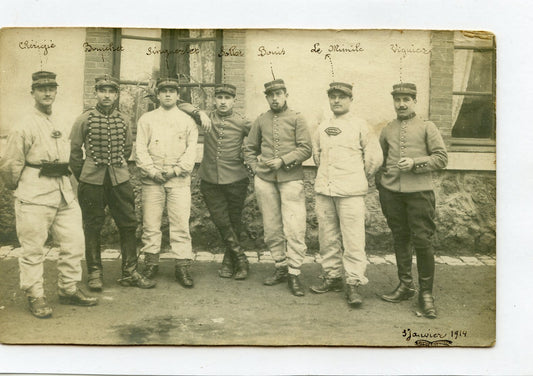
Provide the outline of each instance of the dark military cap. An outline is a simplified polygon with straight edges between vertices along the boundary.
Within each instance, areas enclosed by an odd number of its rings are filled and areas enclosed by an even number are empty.
[[[158,78],[156,86],[157,90],[160,90],[165,87],[169,87],[174,88],[178,91],[179,85],[179,81],[175,78]]]
[[[58,85],[56,81],[56,74],[52,72],[44,71],[39,71],[32,74],[32,89],[36,88],[37,87],[45,87],[50,86],[57,87]]]
[[[330,87],[327,92],[329,96],[329,94],[334,91],[339,91],[351,97],[353,96],[352,89],[353,91],[353,87],[351,84],[340,82],[333,82],[329,85]]]
[[[286,91],[286,87],[284,81],[281,79],[277,79],[275,80],[264,84],[265,90],[264,94],[265,93],[266,94],[271,91],[274,91],[280,89],[285,89]]]
[[[235,86],[230,84],[219,84],[215,86],[215,95],[221,93],[225,93],[230,95],[234,97],[236,96],[236,90],[237,90]]]
[[[98,89],[104,87],[112,87],[116,89],[118,92],[119,88],[119,81],[118,79],[107,74],[103,75],[96,78],[95,79],[95,88]]]
[[[401,83],[393,85],[393,90],[390,95],[398,95],[402,94],[409,95],[416,97],[417,92],[416,85],[412,83]]]

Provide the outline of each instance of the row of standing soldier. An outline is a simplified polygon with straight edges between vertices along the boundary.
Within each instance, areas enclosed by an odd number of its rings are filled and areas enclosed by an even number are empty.
[[[313,138],[302,115],[287,107],[288,91],[282,79],[265,83],[265,96],[270,108],[252,123],[233,110],[237,87],[227,83],[215,86],[215,108],[209,115],[178,99],[179,82],[172,78],[157,80],[156,91],[160,106],[138,120],[135,160],[141,172],[144,269],[139,271],[135,232],[137,225],[133,192],[127,163],[133,147],[131,129],[126,119],[116,108],[119,90],[119,80],[108,75],[97,78],[95,84],[96,106],[83,113],[71,128],[51,113],[58,86],[55,73],[40,71],[32,75],[32,93],[36,108],[10,133],[6,150],[0,161],[0,173],[7,187],[15,190],[17,234],[23,250],[19,260],[21,289],[25,291],[31,313],[38,318],[51,317],[52,311],[46,300],[43,287],[43,248],[50,230],[60,246],[58,287],[60,303],[87,306],[96,305],[99,301],[77,285],[82,280],[81,261],[84,248],[87,267],[87,285],[91,291],[103,291],[103,279],[100,236],[107,206],[119,230],[122,266],[121,286],[155,288],[161,245],[161,223],[164,207],[168,211],[171,253],[175,261],[175,277],[183,287],[190,288],[194,285],[190,270],[193,254],[189,229],[191,173],[194,167],[198,134],[197,123],[203,126],[205,134],[203,159],[199,169],[200,187],[205,203],[226,247],[219,274],[221,278],[247,279],[249,264],[240,242],[241,218],[250,174],[253,178],[256,198],[263,217],[265,243],[275,262],[274,273],[263,282],[268,286],[287,282],[290,292],[297,297],[305,294],[299,275],[305,252],[306,211],[302,162],[313,156],[317,169],[315,188],[322,272],[321,282],[309,288],[316,294],[344,290],[348,305],[359,307],[363,301],[358,288],[366,283],[365,220],[365,198],[369,180],[375,177],[383,212],[392,233],[400,283],[394,291],[379,296],[385,301],[398,302],[411,298],[416,292],[412,276],[412,246],[416,251],[419,285],[419,305],[425,317],[436,318],[433,294],[434,262],[431,239],[435,229],[435,199],[430,172],[446,167],[447,155],[441,135],[434,124],[415,117],[416,85],[409,83],[394,84],[392,94],[397,117],[384,128],[379,139],[373,135],[366,122],[350,111],[353,100],[353,86],[342,82],[333,82],[327,91],[332,115],[320,123]],[[79,180],[77,202],[68,177],[71,172]]]

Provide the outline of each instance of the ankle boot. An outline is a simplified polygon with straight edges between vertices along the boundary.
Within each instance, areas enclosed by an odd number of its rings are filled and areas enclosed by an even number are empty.
[[[195,285],[194,284],[193,280],[190,274],[189,265],[187,264],[176,264],[175,269],[175,275],[176,279],[183,287],[187,288],[191,288]]]
[[[358,285],[354,284],[347,284],[346,287],[346,296],[347,302],[350,306],[354,307],[358,307],[363,303],[363,299],[361,295],[359,294],[358,289]]]
[[[319,294],[329,292],[331,291],[338,292],[342,291],[343,287],[343,283],[342,278],[330,278],[322,277],[322,283],[319,285],[314,285],[310,287],[310,290],[315,293]]]
[[[226,250],[222,261],[221,267],[218,272],[218,273],[221,278],[229,278],[233,277],[234,271],[234,267],[233,256],[230,250]]]
[[[289,289],[294,296],[301,297],[305,295],[303,286],[300,281],[298,275],[290,274],[288,276],[288,285]]]
[[[102,291],[103,287],[103,278],[102,271],[98,269],[94,269],[93,271],[89,272],[88,277],[87,283],[89,290],[98,292]]]
[[[276,268],[273,274],[264,281],[264,285],[271,286],[287,281],[288,275],[288,266],[283,266],[285,267],[280,267]]]
[[[153,279],[156,275],[159,269],[159,254],[145,253],[144,254],[144,268],[142,274],[145,277],[149,279]]]

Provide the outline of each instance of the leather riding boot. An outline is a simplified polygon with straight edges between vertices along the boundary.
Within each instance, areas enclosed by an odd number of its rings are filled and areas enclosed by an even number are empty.
[[[436,318],[436,309],[434,303],[434,298],[432,294],[434,278],[435,266],[433,250],[431,247],[416,247],[417,265],[418,270],[420,291],[419,296],[419,304],[423,314],[429,318]]]
[[[393,303],[398,303],[402,301],[406,300],[412,297],[416,294],[416,290],[413,285],[407,285],[403,282],[400,282],[396,289],[390,293],[381,295],[380,296],[382,300]]]
[[[279,267],[275,269],[274,273],[264,281],[264,285],[271,286],[281,283],[286,281],[288,277],[288,266],[282,266],[284,267]]]
[[[412,276],[412,251],[407,241],[400,244],[395,244],[394,248],[395,252],[398,276],[400,282],[396,289],[387,294],[380,295],[381,299],[388,302],[397,303],[410,298],[414,296],[416,292]]]
[[[122,276],[127,277],[131,276],[133,272],[137,270],[137,266],[138,260],[136,243],[135,228],[120,228],[119,230],[121,251],[122,261]]]
[[[224,254],[224,256],[222,262],[221,267],[218,271],[219,276],[222,278],[229,278],[233,277],[234,272],[234,268],[233,257],[231,250],[227,249]]]
[[[188,288],[193,288],[194,284],[193,280],[190,274],[190,262],[187,260],[178,260],[175,267],[175,278],[183,287]]]
[[[314,285],[310,287],[310,290],[315,293],[319,294],[328,292],[332,291],[337,292],[339,292],[343,290],[343,283],[342,278],[332,278],[322,277],[322,283],[319,285]]]
[[[159,267],[159,254],[145,253],[144,254],[144,266],[143,273],[142,271],[143,276],[149,279],[153,279],[156,275],[158,271]]]
[[[231,253],[233,264],[234,278],[237,280],[241,280],[245,279],[248,275],[249,267],[249,263],[243,249],[241,247],[237,236],[234,231],[230,227],[223,235],[226,246],[230,251]]]
[[[363,303],[363,299],[361,295],[359,294],[358,289],[358,285],[354,284],[347,284],[346,287],[346,298],[349,305],[353,307],[358,307]]]
[[[101,272],[102,270],[101,254],[100,233],[99,229],[90,228],[84,227],[85,243],[85,255],[87,270],[89,275],[94,272],[98,271]]]
[[[290,274],[288,276],[288,285],[289,289],[294,296],[301,297],[305,295],[303,286],[300,281],[298,275]]]

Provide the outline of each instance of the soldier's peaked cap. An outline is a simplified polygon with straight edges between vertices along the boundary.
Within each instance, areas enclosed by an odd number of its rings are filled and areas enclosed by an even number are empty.
[[[107,74],[104,74],[106,75],[99,76],[95,78],[95,88],[98,89],[104,87],[112,87],[116,89],[117,91],[119,88],[119,81],[118,79]]]
[[[175,88],[177,90],[179,87],[179,83],[178,79],[174,78],[158,78],[156,86],[157,90],[159,90],[165,87]]]
[[[229,94],[230,95],[234,97],[236,96],[236,90],[237,90],[235,86],[230,84],[225,83],[223,84],[219,84],[215,86],[215,95],[221,93]]]
[[[265,94],[269,93],[268,92],[280,89],[285,89],[286,91],[286,87],[284,81],[281,79],[277,79],[272,81],[271,81],[264,84],[265,90]]]
[[[38,87],[48,87],[50,86],[57,87],[58,85],[56,81],[56,74],[52,72],[46,71],[39,71],[32,74],[32,89]]]
[[[415,84],[411,83],[401,83],[393,85],[393,90],[390,95],[397,95],[404,94],[414,96],[416,96],[417,93],[417,89]]]
[[[349,96],[353,96],[352,89],[353,91],[353,87],[351,84],[340,82],[333,82],[328,86],[330,86],[327,92],[329,94],[334,91],[339,91]]]

